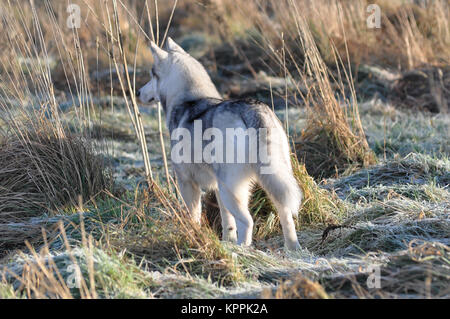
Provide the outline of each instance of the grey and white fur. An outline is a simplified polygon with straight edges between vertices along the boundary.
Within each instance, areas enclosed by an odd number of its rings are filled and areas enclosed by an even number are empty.
[[[136,93],[144,104],[154,100],[161,102],[166,115],[166,123],[171,133],[180,128],[185,128],[194,135],[194,122],[200,120],[202,124],[202,133],[208,128],[217,128],[226,135],[227,142],[234,143],[234,149],[242,148],[248,155],[249,147],[249,139],[239,139],[235,136],[230,139],[225,133],[227,128],[263,129],[267,131],[267,143],[257,145],[266,149],[272,174],[261,174],[261,167],[268,164],[258,160],[255,164],[248,161],[241,163],[194,162],[178,163],[172,162],[181,194],[194,220],[201,222],[201,190],[214,190],[219,204],[223,230],[222,239],[246,246],[251,245],[252,240],[253,222],[248,206],[251,188],[254,183],[259,184],[265,191],[278,211],[286,245],[288,249],[294,250],[300,248],[293,218],[297,215],[302,199],[302,193],[294,177],[290,158],[289,143],[281,123],[269,107],[263,103],[251,100],[239,100],[223,101],[203,66],[168,37],[165,50],[151,42],[151,49],[154,61],[151,73],[151,80]],[[172,139],[172,147],[177,142]],[[190,144],[193,151],[193,140]],[[203,141],[203,148],[207,141]]]

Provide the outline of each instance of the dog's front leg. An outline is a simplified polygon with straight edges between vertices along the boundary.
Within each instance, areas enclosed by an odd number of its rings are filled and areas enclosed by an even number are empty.
[[[181,194],[185,202],[193,220],[199,224],[200,224],[201,220],[201,190],[199,186],[191,180],[186,180],[180,179],[178,181]]]

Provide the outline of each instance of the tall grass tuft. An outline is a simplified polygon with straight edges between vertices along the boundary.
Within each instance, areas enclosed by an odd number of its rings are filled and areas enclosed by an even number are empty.
[[[359,115],[357,100],[352,78],[351,69],[347,71],[343,65],[342,61],[336,51],[334,51],[336,64],[338,71],[338,78],[334,79],[323,60],[305,18],[299,10],[296,4],[291,2],[300,43],[305,55],[305,63],[303,72],[297,67],[306,88],[306,95],[299,91],[309,109],[309,115],[307,126],[303,131],[297,144],[298,157],[305,162],[308,172],[315,177],[329,176],[335,173],[340,173],[350,168],[365,166],[375,163],[376,157],[368,145]],[[343,101],[336,97],[336,88]],[[349,95],[343,82],[347,82],[347,87],[350,91]]]
[[[0,222],[4,219],[9,220],[14,217],[18,218],[45,213],[49,210],[56,210],[68,205],[77,206],[80,202],[80,198],[85,201],[96,195],[106,188],[112,186],[106,162],[98,155],[94,154],[93,145],[88,143],[78,136],[67,134],[63,137],[58,136],[55,131],[46,126],[38,131],[21,131],[21,136],[5,136],[0,143],[0,161],[3,165],[0,169]]]
[[[13,217],[24,217],[31,214],[37,215],[69,205],[76,205],[91,198],[112,184],[111,176],[106,161],[98,153],[100,147],[87,138],[93,107],[86,71],[77,33],[66,37],[63,29],[64,25],[58,21],[51,3],[47,0],[37,5],[33,0],[28,4],[20,4],[16,2],[1,2],[1,14],[0,27],[5,33],[4,45],[13,56],[9,59],[0,59],[0,78],[3,82],[0,86],[0,160],[2,164],[0,171],[0,219]],[[80,106],[73,109],[75,124],[71,128],[63,119],[56,88],[53,81],[52,67],[59,62],[70,63],[63,68],[71,70],[75,85],[74,92],[70,90],[73,99],[80,101]],[[42,16],[46,16],[50,23],[42,23]],[[64,40],[74,40],[72,45]],[[72,56],[69,48],[76,50]],[[55,55],[61,59],[55,62]],[[70,76],[67,70],[66,77]]]

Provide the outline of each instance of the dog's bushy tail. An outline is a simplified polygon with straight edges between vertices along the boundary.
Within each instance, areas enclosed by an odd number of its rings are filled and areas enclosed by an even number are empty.
[[[300,208],[303,196],[302,192],[294,176],[290,161],[287,163],[283,160],[282,163],[277,163],[276,165],[272,165],[270,173],[264,174],[259,173],[259,182],[270,198],[275,205],[288,210],[292,215],[296,217]]]

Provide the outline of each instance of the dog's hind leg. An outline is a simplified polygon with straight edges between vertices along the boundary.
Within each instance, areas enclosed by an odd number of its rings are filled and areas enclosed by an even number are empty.
[[[239,245],[250,246],[252,241],[253,221],[250,213],[248,209],[249,192],[250,188],[250,183],[246,181],[240,181],[229,179],[219,184],[219,196],[225,208],[232,214],[235,219],[237,228],[237,244]]]
[[[219,205],[221,217],[222,227],[222,240],[231,242],[236,243],[237,241],[236,222],[234,217],[233,216],[224,205],[220,197],[219,191],[215,191],[216,195],[217,201]]]
[[[294,222],[292,213],[288,207],[283,203],[275,199],[272,200],[276,208],[279,215],[280,221],[282,228],[286,247],[290,250],[296,250],[300,248],[297,236]]]
[[[197,184],[190,180],[185,180],[179,179],[178,183],[181,194],[186,204],[190,214],[194,221],[200,224],[201,218],[201,189]]]
[[[286,167],[286,169],[270,174],[261,174],[258,180],[270,198],[277,210],[282,228],[286,247],[291,250],[296,250],[300,248],[296,232],[293,216],[297,216],[302,198],[302,193],[298,186],[296,181],[292,174],[292,170]]]

